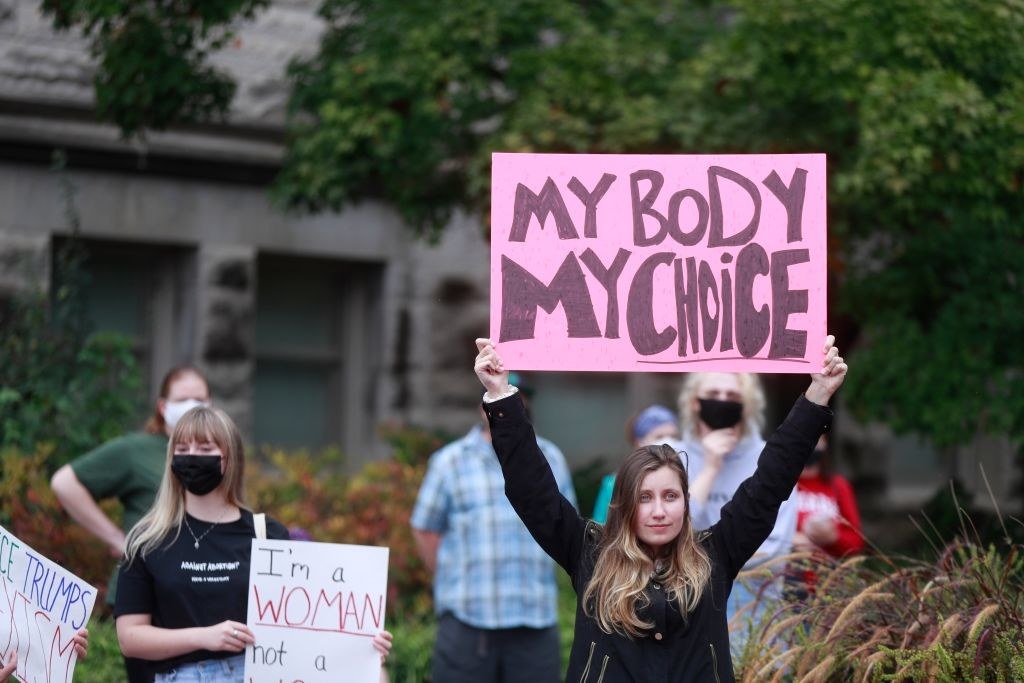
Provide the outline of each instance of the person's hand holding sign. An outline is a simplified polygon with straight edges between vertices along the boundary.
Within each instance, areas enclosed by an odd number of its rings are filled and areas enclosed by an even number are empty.
[[[1,655],[0,657],[0,683],[7,682],[16,671],[18,662],[16,650],[12,650],[5,664]],[[88,630],[85,628],[81,628],[75,634],[72,641],[78,659],[86,658],[88,646]]]
[[[15,671],[17,667],[17,651],[12,651],[6,663],[0,667],[0,683],[8,680]],[[2,663],[3,659],[0,659],[0,663]]]
[[[507,371],[491,340],[486,338],[479,338],[475,341],[478,352],[474,365],[474,369],[486,392],[485,400],[494,400],[510,391]]]
[[[827,335],[823,349],[825,356],[820,372],[811,374],[811,384],[805,393],[807,399],[820,405],[827,405],[832,396],[844,382],[848,369],[847,365],[835,346],[835,335]]]
[[[393,636],[389,631],[383,630],[375,636],[372,641],[373,648],[377,650],[380,655],[381,663],[380,683],[388,683],[389,680],[386,668],[387,658],[390,652],[392,646]]]

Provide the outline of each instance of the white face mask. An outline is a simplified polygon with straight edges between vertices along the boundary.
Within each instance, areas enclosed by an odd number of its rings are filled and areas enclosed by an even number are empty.
[[[204,402],[189,398],[181,401],[166,401],[163,414],[168,432],[172,431],[183,415],[194,407],[208,405]]]

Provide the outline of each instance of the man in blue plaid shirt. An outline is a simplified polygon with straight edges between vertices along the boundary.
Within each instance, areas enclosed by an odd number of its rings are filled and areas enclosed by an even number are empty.
[[[462,438],[433,453],[410,520],[420,557],[434,572],[434,601],[439,626],[432,659],[433,683],[553,683],[561,679],[555,564],[536,544],[504,495],[504,479],[484,420]],[[570,474],[563,454],[552,442],[537,438],[563,495],[576,506]],[[529,394],[518,377],[524,396]]]

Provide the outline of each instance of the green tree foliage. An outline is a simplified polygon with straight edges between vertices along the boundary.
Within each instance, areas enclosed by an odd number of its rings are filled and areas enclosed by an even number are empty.
[[[697,49],[712,23],[693,2],[543,2],[539,0],[436,0],[431,2],[400,0],[325,0],[321,12],[329,27],[317,56],[293,66],[289,152],[278,185],[279,195],[291,206],[315,210],[337,208],[356,199],[376,196],[394,204],[413,226],[431,235],[444,226],[455,206],[482,210],[489,201],[490,154],[495,151],[650,152],[671,149],[664,127],[666,76]]]
[[[709,42],[674,83],[675,103],[691,102],[670,125],[685,149],[773,152],[821,151],[828,152],[830,225],[835,269],[841,270],[844,309],[862,328],[866,344],[844,392],[865,416],[882,419],[898,430],[925,432],[940,446],[965,442],[980,429],[1024,435],[1024,393],[1018,389],[1023,361],[1012,349],[1024,333],[1023,289],[1018,267],[1024,258],[1024,196],[1020,190],[1024,161],[1024,4],[1019,0],[896,0],[880,3],[840,0],[819,3],[741,0],[727,34]]]
[[[98,115],[115,123],[125,136],[139,134],[148,129],[162,130],[172,124],[204,121],[224,117],[237,88],[231,78],[206,64],[210,53],[224,46],[232,37],[232,22],[252,16],[270,0],[196,0],[172,2],[153,0],[42,0],[42,8],[58,29],[78,28],[90,39],[92,52],[99,62],[94,82]]]

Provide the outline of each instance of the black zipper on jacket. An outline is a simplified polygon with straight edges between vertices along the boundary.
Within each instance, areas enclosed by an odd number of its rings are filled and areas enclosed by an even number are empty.
[[[593,654],[596,644],[593,640],[590,645],[590,648],[587,661],[580,678],[580,683],[585,683],[589,675],[590,668]]]
[[[718,670],[718,666],[716,653],[715,648],[713,643],[709,643],[710,654],[711,654],[714,676],[716,683],[721,683],[721,681]]]
[[[602,662],[602,665],[600,673],[596,683],[602,683],[604,679],[605,672],[609,659],[609,655],[604,655]]]

